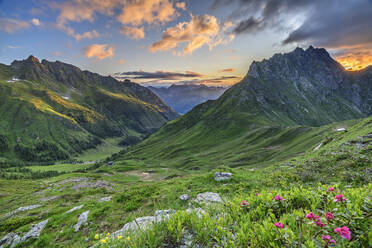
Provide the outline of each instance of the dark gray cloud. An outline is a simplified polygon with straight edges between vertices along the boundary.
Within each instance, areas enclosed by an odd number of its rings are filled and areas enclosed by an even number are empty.
[[[254,33],[267,29],[286,30],[289,34],[282,44],[288,44],[292,43],[321,46],[329,48],[334,48],[346,46],[355,46],[368,44],[372,44],[372,0],[347,0],[343,1],[337,0],[216,0],[211,8],[222,8],[228,5],[234,6],[238,6],[236,10],[231,13],[230,18],[237,23],[233,31],[237,35]],[[301,26],[294,30],[289,24],[296,15],[302,15],[304,20]]]
[[[116,73],[113,77],[120,79],[151,79],[172,80],[177,80],[185,78],[193,78],[202,77],[203,75],[199,73],[196,72],[186,71],[183,73],[176,72],[158,71],[154,72],[138,71],[131,71],[133,72],[128,72]]]

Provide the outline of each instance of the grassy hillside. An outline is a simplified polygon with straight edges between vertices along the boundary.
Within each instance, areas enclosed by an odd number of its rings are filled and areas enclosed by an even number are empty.
[[[61,62],[51,62],[45,61],[41,63],[32,56],[26,60],[13,62],[11,66],[0,65],[0,112],[2,117],[0,121],[0,158],[10,160],[21,160],[29,162],[43,162],[69,159],[80,154],[85,150],[94,148],[108,138],[121,137],[117,144],[129,137],[136,137],[140,139],[155,131],[168,121],[178,116],[156,96],[150,90],[130,82],[121,83],[110,77],[104,77]]]
[[[312,147],[305,153],[279,163],[271,161],[264,169],[260,163],[249,167],[229,168],[215,159],[215,169],[210,171],[202,170],[196,171],[179,168],[160,167],[140,160],[115,161],[114,167],[103,164],[88,166],[85,172],[70,172],[73,165],[64,165],[65,174],[54,177],[35,180],[0,180],[0,238],[10,232],[18,232],[21,236],[29,230],[31,225],[48,219],[48,223],[38,239],[31,239],[22,245],[29,247],[88,247],[95,244],[104,247],[176,247],[183,243],[184,235],[189,232],[192,236],[192,243],[207,247],[218,245],[233,247],[285,247],[294,244],[310,247],[324,247],[326,241],[321,239],[321,234],[331,236],[337,243],[336,247],[368,247],[371,233],[369,229],[371,208],[371,174],[366,172],[372,164],[372,155],[371,150],[372,118],[367,118],[349,126],[346,131],[330,132],[320,140],[324,145],[316,150]],[[157,224],[150,228],[142,231],[125,233],[123,239],[114,238],[106,234],[115,232],[138,217],[152,216],[157,209],[173,209],[178,212],[167,222]],[[199,204],[192,201],[198,194],[209,191],[218,193],[225,202],[218,207]],[[79,215],[89,210],[88,224],[82,226],[78,232],[73,231]],[[216,182],[213,177],[215,171],[232,172],[232,180]],[[198,219],[195,214],[188,214],[182,211],[191,207],[200,207],[209,214]],[[321,227],[304,217],[310,212],[321,216],[321,221],[328,225]],[[351,233],[351,239],[347,240],[332,230],[346,225]],[[9,217],[8,213],[23,206],[29,206],[34,204],[41,204],[36,209],[21,211]],[[348,202],[335,202],[334,197],[341,192]],[[333,221],[327,221],[324,214],[328,212],[332,212],[334,217]],[[189,194],[190,200],[185,202],[178,198],[183,194]],[[81,204],[82,208],[66,215],[65,212]],[[107,202],[97,202],[103,197],[113,197]],[[53,165],[39,168],[43,170],[56,169]],[[286,226],[282,229],[275,226],[276,221]],[[346,123],[341,123],[331,128],[346,127]],[[276,195],[283,197],[284,201],[275,200]],[[335,192],[327,191],[330,186],[336,188]],[[240,206],[242,200],[249,202],[243,206]]]

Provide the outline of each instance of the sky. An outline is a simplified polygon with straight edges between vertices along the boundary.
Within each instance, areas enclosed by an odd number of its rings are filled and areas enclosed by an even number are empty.
[[[115,75],[119,78],[127,78],[144,85],[196,84],[203,83],[209,85],[230,85],[239,81],[247,73],[250,63],[271,57],[275,53],[288,52],[299,46],[305,48],[311,45],[315,47],[323,47],[348,70],[358,70],[372,64],[372,0],[174,0],[0,0],[0,63],[9,64],[14,60],[23,60],[31,54],[38,58],[53,61],[57,60],[75,65],[84,70],[88,70],[105,75]]]

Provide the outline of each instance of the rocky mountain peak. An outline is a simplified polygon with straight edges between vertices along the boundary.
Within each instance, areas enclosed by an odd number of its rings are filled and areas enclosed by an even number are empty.
[[[40,63],[40,62],[37,58],[32,55],[30,55],[26,60],[27,62]]]

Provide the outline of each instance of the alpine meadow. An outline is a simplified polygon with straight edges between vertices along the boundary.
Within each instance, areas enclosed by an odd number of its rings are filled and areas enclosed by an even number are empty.
[[[22,1],[0,0],[0,248],[46,247],[135,248],[236,248],[245,247],[268,248],[349,248],[372,247],[372,0],[331,0],[327,1],[269,0],[53,0],[49,1],[27,0]]]

